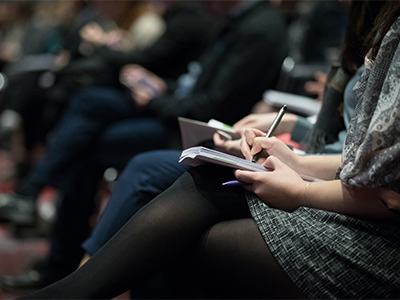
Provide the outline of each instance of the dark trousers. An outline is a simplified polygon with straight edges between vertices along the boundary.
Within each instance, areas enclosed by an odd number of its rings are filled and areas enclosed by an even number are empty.
[[[83,252],[80,245],[88,235],[90,229],[89,218],[93,213],[95,196],[98,184],[104,170],[108,167],[115,167],[121,170],[131,157],[140,152],[160,148],[166,148],[168,132],[164,124],[154,118],[143,118],[138,115],[132,100],[128,94],[121,90],[109,88],[91,88],[80,92],[76,95],[53,134],[47,150],[43,158],[35,167],[30,177],[31,181],[42,186],[51,185],[57,187],[61,191],[62,197],[58,209],[58,215],[51,238],[51,247],[50,258],[56,260],[61,263],[65,262],[70,263],[79,261]]]
[[[83,161],[96,155],[100,146],[109,151],[108,157],[114,158],[123,151],[125,160],[127,155],[131,156],[139,152],[159,147],[166,140],[165,127],[159,121],[151,118],[144,119],[140,117],[129,94],[123,90],[110,88],[103,88],[97,87],[84,90],[78,93],[71,102],[69,107],[51,137],[47,152],[42,160],[34,169],[31,178],[35,181],[45,184],[62,181],[64,170],[77,161]],[[121,149],[122,146],[130,148]]]

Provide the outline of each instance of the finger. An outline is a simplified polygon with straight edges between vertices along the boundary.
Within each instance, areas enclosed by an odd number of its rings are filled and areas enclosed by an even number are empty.
[[[254,137],[252,148],[251,146],[250,154],[253,156],[262,151],[265,153],[262,153],[266,156],[270,155],[269,154],[267,149],[270,149],[264,145],[269,145],[268,140],[270,138],[262,137],[256,137],[255,139]]]
[[[215,145],[217,146],[221,146],[224,142],[224,141],[216,131],[213,135],[213,140]]]
[[[139,65],[135,64],[128,64],[122,67],[120,72],[123,73],[129,73],[134,71],[138,69],[139,67]]]
[[[261,137],[256,137],[253,142],[254,144],[252,150],[251,148],[251,152],[252,154],[259,153],[256,151],[259,151],[264,150],[268,156],[269,154],[270,156],[272,150],[276,147],[278,147],[280,143],[284,143],[274,136],[269,138]]]
[[[242,153],[247,160],[251,160],[252,156],[251,152],[251,148],[253,144],[254,134],[252,131],[246,129],[243,133],[240,144]]]
[[[252,150],[253,146],[254,148],[254,139],[258,136],[265,136],[265,133],[257,129],[245,129],[242,136],[241,143],[241,150],[243,155],[247,160],[251,160],[253,155]],[[256,148],[260,150],[262,149],[258,148]]]
[[[242,153],[246,160],[251,160],[252,158],[251,151],[250,147],[246,141],[244,135],[243,135],[240,141],[240,149]]]
[[[273,156],[268,156],[268,158],[264,161],[262,165],[266,168],[271,171],[273,171],[285,166],[285,164],[280,160],[277,157]]]
[[[234,171],[234,174],[237,180],[246,184],[252,184],[254,181],[253,177],[255,172],[249,171],[245,171],[237,169],[237,170]]]
[[[264,150],[262,146],[257,142],[257,139],[256,139],[253,141],[253,145],[250,152],[252,156],[256,155],[257,153],[264,152]],[[269,153],[265,152],[266,155],[269,155],[267,154]]]
[[[327,78],[327,74],[323,72],[319,71],[318,70],[315,74],[315,79],[320,82],[325,83]]]
[[[311,82],[306,82],[304,86],[304,87],[306,91],[307,92],[312,94],[320,92],[321,88],[319,83]]]
[[[266,135],[266,133],[260,130],[253,128],[249,128],[244,130],[243,135],[244,136],[246,141],[249,145],[250,146],[252,146],[255,138],[260,137],[265,137]]]
[[[148,97],[146,93],[144,91],[135,89],[131,94],[137,106],[138,105],[140,107],[145,106],[143,105],[147,104]]]
[[[233,126],[235,129],[238,128],[246,127],[247,124],[251,123],[251,116],[247,116],[243,118],[234,124]]]

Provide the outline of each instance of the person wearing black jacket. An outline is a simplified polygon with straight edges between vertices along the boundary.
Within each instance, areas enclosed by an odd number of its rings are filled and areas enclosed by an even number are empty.
[[[61,204],[52,237],[52,246],[59,251],[67,234],[73,235],[71,228],[80,229],[80,234],[83,239],[88,236],[83,231],[82,221],[87,220],[80,216],[81,225],[77,219],[76,214],[85,214],[89,216],[92,211],[93,196],[83,195],[87,190],[93,190],[99,170],[107,165],[122,166],[136,153],[153,148],[160,148],[164,138],[177,134],[177,117],[182,116],[205,121],[211,118],[215,118],[227,123],[233,123],[248,114],[253,104],[260,99],[264,91],[275,86],[282,62],[288,51],[285,25],[281,16],[268,1],[238,1],[207,1],[203,3],[223,5],[227,16],[218,36],[200,58],[201,71],[193,87],[178,96],[176,92],[181,89],[169,87],[168,92],[151,99],[144,107],[138,107],[132,98],[130,90],[98,87],[81,91],[72,101],[60,124],[55,131],[43,160],[37,164],[29,178],[14,195],[14,200],[28,202],[36,197],[42,187],[48,185],[62,187],[69,196],[65,196]],[[77,187],[65,186],[66,177],[73,179],[81,189],[73,190]],[[16,195],[28,197],[25,201]],[[86,179],[91,185],[84,183]]]

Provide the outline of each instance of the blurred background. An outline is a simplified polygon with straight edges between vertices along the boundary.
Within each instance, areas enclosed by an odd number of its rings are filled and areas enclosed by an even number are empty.
[[[71,0],[33,1],[0,1],[0,194],[13,192],[16,182],[28,174],[31,167],[44,153],[50,136],[73,92],[78,89],[95,84],[114,84],[118,78],[111,78],[110,73],[95,58],[99,50],[105,47],[116,53],[132,53],[148,50],[166,31],[165,14],[167,7],[181,1],[119,1]],[[314,80],[326,72],[331,64],[338,61],[347,23],[348,1],[272,0],[272,4],[284,15],[288,29],[289,54],[283,63],[280,78],[276,86],[277,90],[309,97],[317,101],[321,100],[321,85],[307,88],[305,83]],[[49,187],[41,192],[38,203],[39,221],[32,227],[22,227],[0,221],[0,276],[17,274],[25,270],[40,257],[45,257],[49,250],[47,238],[56,214],[57,189]],[[118,170],[109,167],[105,172],[97,194],[97,208],[92,220],[94,224],[99,213],[105,205],[118,177]],[[219,12],[224,1],[203,0],[198,2],[215,22],[224,22]],[[0,299],[10,299],[26,293],[26,290],[18,291],[0,290]]]

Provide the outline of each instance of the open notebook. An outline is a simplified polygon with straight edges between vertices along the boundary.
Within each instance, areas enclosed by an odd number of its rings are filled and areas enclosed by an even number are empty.
[[[270,171],[263,166],[259,164],[248,161],[242,158],[227,154],[216,150],[210,149],[205,147],[197,146],[198,147],[193,147],[183,150],[180,157],[179,162],[184,163],[191,166],[197,166],[206,163],[212,163],[232,168],[259,172]],[[299,174],[306,181],[321,181],[323,180],[312,177]]]

